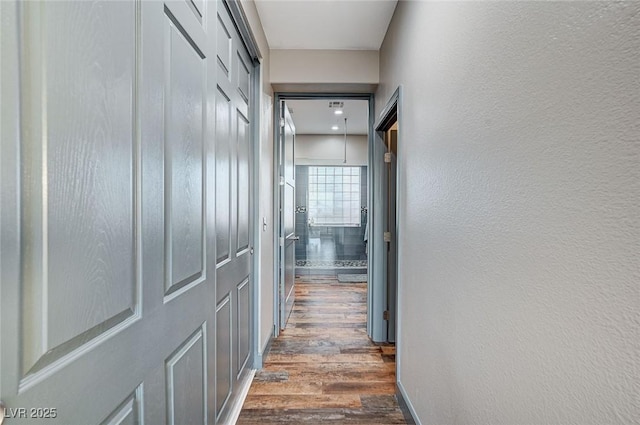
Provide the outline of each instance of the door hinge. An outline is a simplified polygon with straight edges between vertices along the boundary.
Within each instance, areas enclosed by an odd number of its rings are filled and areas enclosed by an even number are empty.
[[[279,184],[280,186],[284,186],[285,182],[285,178],[282,176],[280,176]]]
[[[385,310],[383,313],[383,320],[387,320],[386,321],[390,320],[390,314],[389,310]]]
[[[285,242],[285,238],[284,237],[280,237],[279,239],[280,243],[280,246],[284,246]]]
[[[281,117],[279,124],[281,128],[285,127],[285,120],[282,118]]]
[[[392,157],[391,152],[388,152],[384,153],[384,162],[387,163],[391,163],[392,161]]]
[[[383,237],[384,242],[391,242],[391,232],[384,232]]]

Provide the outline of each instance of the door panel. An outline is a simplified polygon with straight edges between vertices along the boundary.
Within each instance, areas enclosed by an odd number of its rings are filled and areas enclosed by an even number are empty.
[[[237,84],[239,92],[244,100],[248,102],[250,93],[250,89],[251,75],[250,66],[243,60],[241,56],[237,56],[238,63],[237,72],[238,80]]]
[[[247,279],[238,286],[237,293],[238,304],[236,321],[238,328],[238,337],[236,341],[237,364],[236,375],[239,378],[244,369],[250,353],[249,336],[249,325],[248,321],[250,317],[250,305],[249,280]]]
[[[135,246],[134,197],[134,158],[136,145],[133,129],[133,89],[135,82],[135,46],[136,17],[134,4],[123,7],[106,6],[99,11],[85,5],[60,4],[24,7],[22,13],[28,12],[27,29],[40,24],[43,43],[36,51],[36,40],[28,39],[28,47],[33,47],[29,59],[42,63],[43,69],[29,69],[27,78],[38,85],[29,96],[25,122],[43,122],[27,130],[23,143],[22,178],[25,193],[22,216],[27,245],[22,259],[25,276],[22,303],[22,363],[21,380],[38,380],[39,371],[82,347],[133,316],[138,307]],[[67,69],[69,62],[82,71],[72,76]],[[106,54],[95,52],[94,48],[110,46]],[[94,103],[92,97],[96,95],[103,99],[99,105]],[[76,39],[76,32],[85,34],[85,40]],[[95,77],[104,81],[99,87],[94,84]]]
[[[205,330],[204,324],[186,340],[166,361],[167,405],[168,414],[167,423],[172,425],[187,424],[206,424],[206,367]]]
[[[216,231],[216,250],[217,256],[216,263],[219,268],[222,264],[230,259],[231,245],[231,187],[230,183],[231,179],[231,146],[229,142],[232,136],[231,131],[231,102],[229,98],[218,85],[216,100],[216,208],[215,218],[217,228]]]
[[[204,246],[203,174],[205,117],[203,113],[204,109],[205,61],[204,55],[174,17],[169,15],[165,21],[165,42],[168,44],[165,49],[165,124],[166,130],[165,149],[165,257],[167,295],[185,286],[201,280],[203,276]]]
[[[283,323],[282,329],[285,328],[292,311],[295,301],[295,241],[285,240],[284,259],[285,257],[284,276],[284,292],[283,311],[284,315],[282,323]]]
[[[231,310],[231,301],[230,296],[226,296],[220,302],[216,308],[216,368],[215,372],[216,380],[216,418],[218,418],[231,395],[232,387],[232,333],[229,331],[232,325]]]
[[[212,424],[222,420],[250,361],[250,327],[252,171],[250,88],[252,62],[222,2],[188,1],[148,2],[107,0],[91,2],[2,2],[2,118],[0,154],[2,182],[0,221],[0,307],[0,397],[10,408],[55,407],[55,423],[136,424],[144,423]],[[220,42],[218,23],[224,21],[229,38]],[[43,420],[8,418],[5,423],[39,423]],[[9,105],[13,115],[5,114],[4,105]],[[229,51],[215,51],[223,44]]]
[[[285,180],[284,191],[284,211],[283,215],[284,223],[284,232],[285,238],[291,239],[295,233],[295,181]]]
[[[194,12],[195,12],[197,16],[196,17],[200,19],[204,16],[205,4],[205,0],[188,0],[193,6]]]
[[[249,130],[249,120],[237,110],[237,159],[236,163],[238,191],[237,196],[237,221],[238,225],[237,238],[237,246],[238,254],[249,247],[249,231],[250,225],[249,221],[250,215],[250,191],[248,190],[250,183],[250,153]]]
[[[250,292],[251,249],[252,231],[251,225],[253,208],[252,169],[253,159],[250,132],[251,123],[250,104],[250,86],[244,83],[251,80],[248,65],[252,63],[238,32],[225,5],[219,4],[218,10],[216,83],[220,94],[216,104],[216,122],[220,124],[216,132],[216,187],[219,198],[216,216],[216,228],[220,235],[216,238],[221,245],[218,250],[216,276],[216,296],[218,305],[221,309],[218,315],[219,320],[222,312],[227,322],[217,324],[217,342],[230,341],[230,347],[219,343],[216,347],[216,364],[220,371],[216,378],[216,416],[223,422],[229,410],[231,399],[237,395],[239,384],[248,373],[251,313],[249,300]]]
[[[219,79],[224,75],[229,76],[231,65],[231,54],[233,47],[233,38],[231,34],[233,27],[228,19],[223,16],[224,12],[222,14],[218,13],[217,38],[217,47],[216,51],[218,60],[219,70]]]
[[[142,392],[142,387],[140,386],[126,398],[124,402],[104,421],[103,421],[101,425],[135,425],[143,423],[142,416],[141,402]]]
[[[296,239],[295,232],[295,126],[287,105],[283,100],[281,104],[281,144],[280,167],[282,180],[280,201],[281,223],[280,238],[283,242],[280,254],[280,283],[279,287],[280,297],[280,328],[284,329],[292,311],[295,300],[295,243]]]

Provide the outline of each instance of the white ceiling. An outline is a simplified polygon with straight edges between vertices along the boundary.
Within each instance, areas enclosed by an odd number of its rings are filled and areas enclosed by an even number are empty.
[[[270,49],[325,49],[348,50],[379,50],[396,6],[397,0],[256,0],[256,5]]]
[[[344,118],[347,117],[347,133],[354,135],[364,135],[368,134],[368,102],[365,100],[349,100],[327,99],[315,100],[290,100],[286,101],[287,106],[293,111],[292,116],[296,129],[296,134],[336,134],[340,135],[344,134]],[[329,108],[329,101],[339,101],[344,102],[343,115],[334,115],[334,109]],[[338,130],[331,130],[332,125],[338,125]]]

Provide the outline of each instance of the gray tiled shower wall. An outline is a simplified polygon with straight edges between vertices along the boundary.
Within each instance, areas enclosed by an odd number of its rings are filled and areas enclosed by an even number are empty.
[[[365,250],[364,233],[368,217],[366,212],[367,204],[367,166],[361,166],[361,202],[360,227],[341,227],[313,226],[314,233],[320,233],[323,243],[332,241],[335,247],[336,260],[363,260],[367,258]],[[309,240],[309,232],[307,207],[308,181],[308,172],[309,166],[299,164],[296,168],[296,201],[295,230],[300,239],[296,244],[296,260],[307,260],[307,247]]]

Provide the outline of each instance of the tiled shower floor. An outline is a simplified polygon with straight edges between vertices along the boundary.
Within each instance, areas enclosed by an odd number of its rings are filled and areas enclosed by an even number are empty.
[[[367,268],[367,260],[296,260],[296,268],[318,268],[322,269],[331,268]]]

